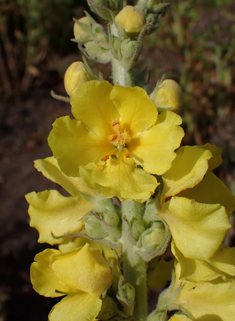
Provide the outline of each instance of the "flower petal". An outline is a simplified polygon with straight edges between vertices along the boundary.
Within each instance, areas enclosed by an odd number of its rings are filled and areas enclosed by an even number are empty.
[[[163,182],[164,188],[162,194],[162,198],[166,198],[170,196],[173,196],[186,189],[193,187],[200,182],[203,178],[208,169],[208,162],[211,157],[212,159],[212,153],[208,150],[201,148],[198,146],[185,146],[180,148],[177,152],[177,156],[172,163],[172,167],[163,175]]]
[[[235,197],[222,181],[212,172],[208,172],[204,178],[199,184],[183,193],[183,196],[191,199],[195,199],[196,201],[201,203],[216,204],[220,204],[224,206],[229,216],[235,209]]]
[[[107,155],[111,155],[114,150],[114,146],[109,143],[106,136],[98,135],[90,131],[79,121],[75,119],[71,120],[69,116],[65,116],[58,119],[54,122],[52,130],[48,138],[48,142],[55,158],[57,159],[59,166],[64,173],[69,176],[79,176],[79,165],[84,165],[91,162],[98,162]]]
[[[158,213],[168,224],[174,241],[176,246],[179,250],[186,258],[190,258],[206,260],[212,257],[219,247],[223,240],[230,226],[225,209],[225,208],[218,204],[213,205],[211,204],[202,204],[186,198],[176,196],[163,205],[161,212]]]
[[[234,279],[235,275],[235,248],[226,247],[222,244],[220,248],[211,259],[211,265],[215,268],[223,273],[233,277]]]
[[[90,295],[86,293],[79,293],[75,295],[70,295],[64,298],[51,309],[49,316],[49,321],[95,321],[97,316],[101,310],[102,302],[98,297]]]
[[[136,161],[139,164],[148,172],[160,175],[164,174],[171,166],[173,160],[176,156],[175,149],[179,147],[181,141],[184,134],[183,129],[179,126],[182,121],[181,117],[174,113],[169,111],[166,111],[160,114],[155,125],[154,125],[148,130],[140,134],[139,136],[132,140],[128,146],[128,149],[131,155]]]
[[[207,150],[210,150],[213,156],[209,161],[209,166],[208,170],[212,170],[218,167],[222,162],[222,158],[221,154],[222,150],[216,146],[212,145],[208,143],[207,144],[199,146],[201,148],[203,148]]]
[[[91,189],[86,186],[80,177],[69,177],[64,174],[60,169],[56,160],[54,157],[50,157],[43,159],[39,159],[34,161],[35,167],[38,171],[42,172],[43,175],[47,178],[56,183],[60,185],[68,192],[73,196],[78,196],[80,191],[81,192],[87,195],[94,196],[95,192]]]
[[[171,248],[173,253],[180,265],[181,274],[180,275],[180,279],[184,279],[188,281],[197,282],[206,282],[214,280],[220,277],[223,278],[224,274],[220,272],[210,264],[210,263],[203,260],[193,259],[189,258],[185,258],[180,252],[175,245],[174,241],[172,241]]]
[[[75,118],[82,121],[91,131],[95,133],[100,135],[104,135],[108,136],[111,132],[111,123],[115,120],[120,118],[118,112],[110,99],[110,93],[113,87],[109,82],[105,81],[101,82],[97,81],[90,81],[80,86],[78,90],[73,94],[71,98],[72,112]]]
[[[191,313],[193,317],[197,320],[203,320],[218,321],[216,320],[230,321],[234,319],[235,311],[235,282],[220,283],[216,282],[201,282],[197,283],[191,282],[186,282],[182,287],[180,293],[178,297],[173,303],[180,306],[187,311]]]
[[[51,245],[63,242],[63,239],[56,239],[51,235],[60,236],[78,231],[83,227],[83,222],[79,221],[83,216],[93,208],[93,205],[88,202],[80,195],[76,197],[65,197],[55,190],[50,190],[37,193],[33,192],[26,195],[26,199],[30,205],[29,208],[30,222],[30,226],[34,227],[38,230],[39,234],[38,242],[42,243],[45,242],[51,244]]]
[[[80,168],[80,175],[87,185],[95,189],[97,192],[105,197],[110,198],[114,196],[118,197],[121,201],[128,200],[134,200],[138,202],[143,202],[147,200],[154,192],[155,188],[159,185],[155,177],[146,172],[142,169],[137,167],[132,158],[127,158],[121,153],[119,161],[111,157],[107,161],[105,165],[90,164],[86,166]]]
[[[89,244],[87,244],[81,248],[68,252],[57,255],[51,265],[53,271],[59,279],[63,280],[63,282],[72,288],[78,290],[83,291],[95,296],[100,296],[104,290],[105,290],[110,286],[112,282],[112,278],[111,271],[108,264],[102,256],[101,251],[97,249],[90,249]]]
[[[130,130],[132,136],[144,131],[148,129],[156,122],[158,114],[156,107],[150,98],[145,90],[140,87],[128,87],[114,86],[112,92],[111,90],[110,98],[116,107],[120,115],[122,129],[127,128]]]
[[[34,290],[41,295],[48,297],[59,297],[70,291],[69,287],[63,283],[61,283],[51,269],[50,266],[53,256],[58,254],[58,250],[52,249],[47,249],[37,254],[34,259],[36,261],[31,264],[30,273],[31,280]],[[56,292],[56,290],[57,290],[63,293]]]

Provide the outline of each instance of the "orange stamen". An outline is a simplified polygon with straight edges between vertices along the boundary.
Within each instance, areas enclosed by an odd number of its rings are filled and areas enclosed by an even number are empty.
[[[109,155],[106,155],[105,157],[100,160],[102,161],[107,161],[109,159]]]

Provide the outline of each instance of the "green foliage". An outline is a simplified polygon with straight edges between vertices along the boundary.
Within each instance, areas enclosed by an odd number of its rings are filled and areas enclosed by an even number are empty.
[[[41,72],[39,68],[51,52],[59,49],[62,54],[66,54],[73,48],[69,40],[72,36],[72,25],[71,18],[74,14],[73,9],[78,6],[76,0],[18,0],[0,1],[0,10],[1,14],[0,19],[0,67],[1,71],[0,76],[0,87],[3,88],[0,94],[7,97],[26,92],[29,88],[34,78],[41,76]],[[85,1],[80,1],[79,5],[83,9],[80,5],[85,5]]]

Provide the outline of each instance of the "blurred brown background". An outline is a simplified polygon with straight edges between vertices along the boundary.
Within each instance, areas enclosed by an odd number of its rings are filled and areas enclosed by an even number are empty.
[[[47,142],[47,137],[51,129],[51,125],[57,117],[68,114],[70,110],[69,104],[54,100],[50,95],[51,88],[58,94],[65,95],[63,84],[63,73],[71,62],[82,59],[75,44],[71,41],[73,24],[72,17],[79,18],[83,16],[83,11],[88,9],[84,1],[64,0],[0,0],[0,202],[0,321],[39,321],[47,320],[48,313],[57,300],[40,297],[32,288],[29,277],[29,268],[36,253],[48,246],[37,244],[37,231],[28,226],[27,204],[23,196],[29,192],[57,187],[34,169],[33,160],[51,155]],[[169,1],[171,5],[161,27],[146,39],[143,53],[140,58],[139,68],[148,66],[151,71],[150,92],[163,74],[178,81],[184,90],[184,128],[186,133],[183,144],[203,144],[209,142],[223,148],[223,163],[215,172],[235,194],[234,166],[235,162],[235,5],[233,0],[187,0],[185,1]],[[106,78],[110,76],[109,66],[91,64],[97,71],[102,70]],[[226,240],[227,244],[234,245],[234,234],[232,229]]]

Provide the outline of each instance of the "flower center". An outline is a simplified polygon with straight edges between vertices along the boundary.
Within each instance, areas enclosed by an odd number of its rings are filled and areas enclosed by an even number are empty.
[[[112,127],[115,133],[108,136],[108,141],[112,144],[116,146],[117,148],[121,149],[121,148],[126,146],[131,140],[130,134],[129,133],[126,128],[121,132],[120,123],[118,120],[116,120],[112,122]]]

